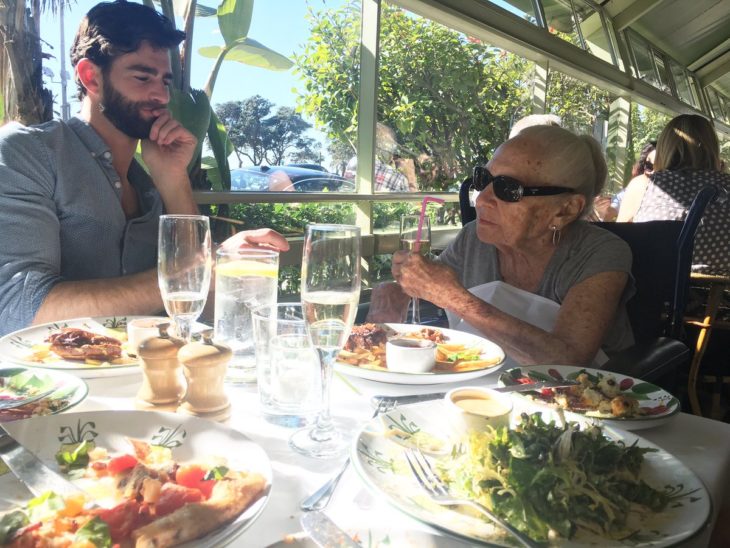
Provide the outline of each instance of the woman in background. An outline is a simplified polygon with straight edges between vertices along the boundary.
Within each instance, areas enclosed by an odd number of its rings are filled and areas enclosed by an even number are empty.
[[[638,210],[645,191],[649,183],[649,178],[654,172],[654,165],[656,157],[656,141],[651,141],[642,148],[639,158],[632,168],[632,178],[623,190],[617,194],[612,205],[618,212],[616,221],[621,222],[630,222]]]
[[[711,184],[720,187],[726,194],[730,189],[730,175],[723,173],[718,138],[710,121],[699,115],[680,115],[670,121],[661,134],[657,142],[656,159],[650,181],[643,195],[637,212],[633,217],[634,222],[658,220],[684,220],[696,194],[704,187]],[[730,275],[730,205],[726,199],[709,205],[705,211],[702,222],[696,234],[693,257],[693,271],[707,274]]]

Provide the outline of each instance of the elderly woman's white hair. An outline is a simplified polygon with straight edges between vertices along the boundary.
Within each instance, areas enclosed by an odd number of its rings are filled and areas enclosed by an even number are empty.
[[[590,135],[577,135],[561,127],[546,125],[535,125],[522,130],[516,138],[522,139],[526,138],[538,143],[547,161],[545,168],[551,175],[551,183],[560,186],[567,186],[586,196],[586,205],[590,206],[593,202],[594,198],[600,194],[605,185],[608,171],[606,162],[600,144]]]
[[[517,121],[512,127],[509,135],[509,139],[513,138],[526,128],[539,125],[562,127],[562,121],[560,117],[554,114],[533,114],[524,117]]]

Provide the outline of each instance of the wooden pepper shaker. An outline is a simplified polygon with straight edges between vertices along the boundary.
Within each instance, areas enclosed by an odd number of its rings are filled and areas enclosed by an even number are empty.
[[[230,402],[224,388],[224,380],[227,366],[233,356],[230,347],[220,344],[216,344],[212,341],[213,329],[202,332],[203,342],[192,342],[179,349],[178,358],[183,367],[183,372],[187,382],[187,389],[182,403],[177,411],[219,421],[227,419],[230,415]]]
[[[170,404],[179,402],[185,390],[182,381],[181,368],[178,358],[179,349],[185,344],[183,340],[168,335],[169,323],[162,323],[157,326],[159,331],[159,336],[146,339],[139,346],[138,353],[143,373],[143,381],[136,397],[142,405],[146,404],[159,405]]]

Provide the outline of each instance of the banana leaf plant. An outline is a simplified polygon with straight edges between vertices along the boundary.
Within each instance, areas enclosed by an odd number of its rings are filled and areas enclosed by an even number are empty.
[[[292,61],[248,36],[252,17],[254,0],[223,0],[216,9],[199,4],[194,0],[143,0],[145,4],[157,9],[155,3],[168,18],[175,22],[176,16],[182,19],[186,36],[180,49],[172,48],[171,53],[174,86],[171,92],[170,111],[198,140],[198,148],[188,169],[194,189],[229,190],[231,185],[231,180],[228,156],[234,151],[226,130],[210,104],[219,70],[224,61],[232,61],[269,70],[286,71],[293,66]],[[198,51],[202,56],[216,59],[203,90],[192,88],[190,83],[194,24],[195,17],[217,17],[219,28],[225,44],[201,47]],[[203,145],[206,135],[213,157],[202,158]]]

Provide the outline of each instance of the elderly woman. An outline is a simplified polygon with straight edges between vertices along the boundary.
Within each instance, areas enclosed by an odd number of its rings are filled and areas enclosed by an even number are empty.
[[[423,298],[457,315],[483,335],[501,346],[511,359],[519,363],[590,364],[602,347],[609,353],[632,345],[633,337],[624,304],[634,288],[629,282],[632,259],[630,250],[625,242],[607,231],[579,219],[604,186],[607,170],[598,142],[587,136],[579,136],[556,126],[529,127],[499,147],[485,168],[476,168],[474,185],[480,192],[476,201],[477,220],[466,225],[436,262],[404,251],[394,254],[392,272],[398,284],[382,284],[374,293],[370,321],[396,320],[407,304],[407,295]],[[550,329],[538,327],[477,297],[470,289],[492,281],[501,281],[528,294],[548,299],[560,306]]]

